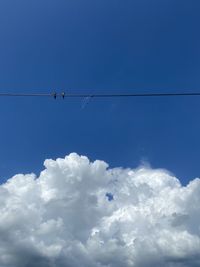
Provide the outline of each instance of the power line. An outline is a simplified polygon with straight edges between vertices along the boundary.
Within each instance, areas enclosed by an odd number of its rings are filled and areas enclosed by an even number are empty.
[[[51,94],[47,93],[46,94],[44,93],[29,93],[31,94],[23,93],[0,93],[0,97],[36,97],[34,96],[40,97],[44,97],[53,96],[52,92]]]
[[[111,97],[109,98],[116,97],[159,97],[176,96],[200,96],[200,93],[191,93],[187,92],[185,93],[136,93],[122,94],[124,93],[118,94],[66,94],[66,97],[93,97],[102,98]]]
[[[106,93],[108,94],[102,93],[104,94],[98,93],[94,94],[88,93],[64,93],[66,92],[58,93],[55,92],[51,93],[0,93],[0,97],[52,97],[55,99],[59,98],[57,97],[66,98],[83,98],[87,97],[96,98],[112,98],[119,97],[117,98],[124,97],[166,97],[185,96],[200,96],[200,92],[183,92],[177,93],[179,92],[171,93]]]

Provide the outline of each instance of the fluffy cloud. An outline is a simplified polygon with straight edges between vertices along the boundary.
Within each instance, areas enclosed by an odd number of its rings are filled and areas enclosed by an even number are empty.
[[[125,169],[121,168],[109,169],[107,164],[101,161],[90,162],[87,157],[81,156],[73,153],[63,159],[51,160],[45,160],[45,168],[37,178],[34,174],[16,175],[0,186],[0,267],[33,267],[37,266],[54,267],[143,267],[159,266],[170,267],[200,266],[200,180],[196,179],[192,181],[185,187],[180,184],[179,180],[165,170],[155,170],[145,167],[140,167],[136,169]]]

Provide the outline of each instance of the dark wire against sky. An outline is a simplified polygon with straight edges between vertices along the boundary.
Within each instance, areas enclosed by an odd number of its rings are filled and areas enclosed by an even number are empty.
[[[61,97],[64,99],[65,97],[68,98],[92,97],[95,98],[103,98],[128,97],[165,97],[184,96],[200,96],[200,92],[185,92],[163,93],[157,93],[159,92],[153,93],[108,93],[104,94],[94,93],[91,94],[87,93],[64,93],[66,92],[58,93],[55,92],[51,93],[0,93],[0,97],[55,97],[53,98]]]

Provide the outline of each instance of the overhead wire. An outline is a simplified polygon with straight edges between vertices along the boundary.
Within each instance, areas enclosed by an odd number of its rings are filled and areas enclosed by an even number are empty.
[[[52,92],[51,94],[47,93],[0,93],[0,97],[32,97],[36,96],[40,97],[53,96]]]
[[[108,98],[117,97],[159,97],[176,96],[200,96],[200,93],[196,92],[193,93],[187,92],[183,93],[125,93],[118,93],[100,94],[67,94],[64,96],[69,97],[90,97],[103,98],[110,97]]]
[[[146,93],[70,93],[62,92],[60,93],[54,92],[52,93],[0,93],[0,97],[54,97],[52,98],[56,99],[59,97],[64,98],[62,99],[69,98],[83,98],[87,97],[94,98],[106,98],[125,97],[165,97],[184,96],[200,96],[200,92],[182,92],[160,93],[162,92]]]

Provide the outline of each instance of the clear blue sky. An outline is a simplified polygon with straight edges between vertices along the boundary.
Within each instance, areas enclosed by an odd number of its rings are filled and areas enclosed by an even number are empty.
[[[200,37],[199,33],[200,17],[200,1],[172,0],[129,0],[125,1],[113,0],[41,0],[36,1],[18,0],[1,0],[0,5],[0,92],[37,92],[66,91],[75,92],[79,91],[100,92],[145,92],[154,90],[161,92],[200,91]],[[142,161],[148,161],[153,167],[166,168],[171,171],[185,183],[190,179],[200,175],[199,157],[200,147],[200,97],[178,97],[180,98],[130,99],[94,99],[83,109],[81,99],[69,99],[65,101],[41,98],[0,98],[0,176],[2,181],[17,173],[38,172],[42,169],[43,159],[61,157],[71,152],[75,152],[86,155],[92,159],[103,159],[112,166],[135,167]]]

